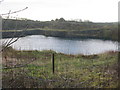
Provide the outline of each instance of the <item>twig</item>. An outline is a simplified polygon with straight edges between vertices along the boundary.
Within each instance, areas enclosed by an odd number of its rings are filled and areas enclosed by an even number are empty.
[[[10,13],[0,14],[3,15],[7,15],[17,13],[25,10],[29,7],[26,7],[26,8],[16,11]]]
[[[28,27],[28,23],[26,27],[23,31],[22,34],[18,36],[15,40],[13,40],[14,38],[15,33],[16,35],[16,31],[10,40],[8,42],[8,39],[5,43],[5,47],[3,47],[1,51],[0,52],[1,52],[9,46],[15,42],[23,35],[24,35],[24,31],[26,31]],[[27,7],[23,9],[18,11],[12,12],[12,14],[15,13],[22,11],[28,8],[29,7]],[[9,17],[11,13],[11,9],[8,14],[7,12],[8,16],[7,18],[9,18]],[[4,21],[4,23],[5,23],[5,22]],[[16,27],[17,29],[17,26]]]

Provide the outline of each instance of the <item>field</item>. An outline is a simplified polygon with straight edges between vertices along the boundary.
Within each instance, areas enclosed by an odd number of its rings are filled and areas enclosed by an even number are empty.
[[[112,51],[101,54],[95,55],[68,55],[60,53],[56,53],[56,52],[50,50],[48,51],[17,51],[13,49],[11,47],[9,48],[3,52],[3,69],[2,73],[3,77],[3,88],[117,88],[118,86],[118,76],[117,69],[118,57],[118,52],[112,52]],[[52,65],[51,56],[54,52],[55,68],[54,74],[52,70]]]

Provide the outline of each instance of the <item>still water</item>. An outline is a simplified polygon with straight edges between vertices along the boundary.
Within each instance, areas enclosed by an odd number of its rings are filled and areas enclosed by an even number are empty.
[[[82,54],[86,55],[97,54],[102,53],[108,51],[118,51],[118,42],[108,40],[92,39],[67,39],[63,38],[51,37],[46,37],[42,35],[30,35],[32,36],[28,36],[20,38],[19,40],[12,45],[13,48],[17,50],[53,50],[57,52],[60,52],[66,54]],[[6,40],[5,38],[4,40]]]

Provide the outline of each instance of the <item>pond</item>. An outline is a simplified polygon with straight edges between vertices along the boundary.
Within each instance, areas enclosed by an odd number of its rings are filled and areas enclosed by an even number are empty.
[[[13,48],[17,50],[41,50],[39,51],[44,50],[51,50],[62,53],[67,54],[81,54],[88,55],[97,54],[109,51],[118,51],[118,42],[114,41],[107,40],[93,39],[68,39],[64,38],[52,37],[48,37],[41,35],[32,35],[30,36],[22,37],[16,42],[12,45]],[[6,40],[8,39],[4,39],[2,40]]]

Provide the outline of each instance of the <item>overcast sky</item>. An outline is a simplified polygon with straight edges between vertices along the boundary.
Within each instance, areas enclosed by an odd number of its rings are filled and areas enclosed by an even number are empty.
[[[118,1],[120,1],[120,0],[4,0],[0,5],[0,14],[9,12],[9,10],[14,11],[22,9],[26,7],[28,7],[28,9],[24,11],[20,12],[16,14],[10,15],[13,16],[18,17],[31,19],[34,20],[46,21],[50,20],[63,17],[64,18],[67,20],[80,19],[85,20],[89,20],[95,22],[114,22],[118,21]]]

